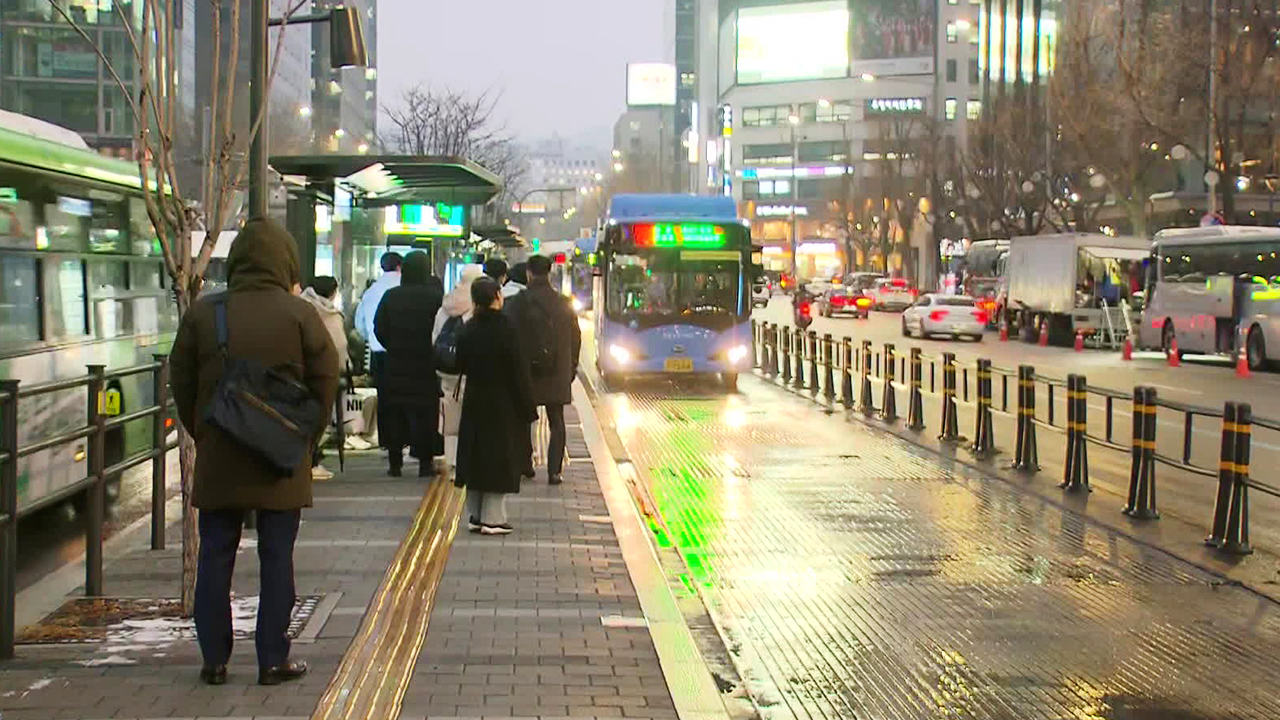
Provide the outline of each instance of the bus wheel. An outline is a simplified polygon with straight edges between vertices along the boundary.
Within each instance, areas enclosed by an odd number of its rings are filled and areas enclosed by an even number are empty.
[[[1248,366],[1250,370],[1259,371],[1265,369],[1268,364],[1265,345],[1265,339],[1260,329],[1256,325],[1249,330],[1246,342],[1246,353]]]
[[[729,392],[736,392],[738,387],[738,373],[722,373],[722,379],[725,389]]]

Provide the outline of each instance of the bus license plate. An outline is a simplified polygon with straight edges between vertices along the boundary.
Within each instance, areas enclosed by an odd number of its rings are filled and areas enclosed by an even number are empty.
[[[685,373],[689,373],[693,371],[693,360],[690,358],[669,358],[665,360],[665,370],[668,372]]]

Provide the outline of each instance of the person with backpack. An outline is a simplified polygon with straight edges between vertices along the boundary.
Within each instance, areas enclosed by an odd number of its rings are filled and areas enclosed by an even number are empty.
[[[456,349],[458,337],[466,321],[472,317],[474,308],[471,298],[471,286],[475,280],[483,276],[481,265],[467,265],[462,268],[458,283],[445,296],[440,309],[436,315],[432,333],[433,354],[440,380],[442,401],[441,412],[443,420],[441,424],[444,441],[446,464],[456,449],[458,428],[461,409],[460,400],[464,381],[458,374],[456,366]]]
[[[265,218],[250,218],[233,242],[227,259],[228,289],[199,298],[182,318],[170,356],[170,383],[180,422],[194,440],[197,449],[192,503],[198,509],[199,549],[194,613],[197,637],[203,661],[199,678],[209,685],[225,685],[233,641],[230,595],[233,573],[243,525],[249,513],[256,513],[257,550],[260,566],[260,597],[255,634],[260,685],[273,685],[303,677],[307,664],[290,660],[288,629],[295,601],[293,553],[303,508],[312,506],[311,449],[337,397],[339,367],[338,354],[320,316],[307,301],[291,293],[301,275],[296,242],[279,222]]]
[[[435,367],[431,334],[434,320],[442,304],[442,294],[431,282],[430,258],[423,251],[413,251],[404,258],[399,286],[388,290],[380,302],[374,322],[375,332],[386,351],[379,405],[381,444],[388,449],[389,476],[401,477],[405,447],[419,460],[419,478],[434,475],[433,458],[444,451],[442,439],[438,441],[439,407],[441,389]]]
[[[520,336],[523,359],[531,379],[534,404],[545,408],[550,434],[547,462],[548,482],[553,485],[561,484],[566,440],[564,406],[572,402],[572,385],[578,369],[581,344],[581,333],[571,299],[555,291],[550,284],[551,260],[544,256],[533,256],[527,262],[528,288],[510,299],[506,311],[514,321]]]

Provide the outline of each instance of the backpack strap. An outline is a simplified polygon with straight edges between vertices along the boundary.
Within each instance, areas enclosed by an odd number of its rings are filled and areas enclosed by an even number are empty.
[[[217,300],[214,304],[214,314],[216,339],[220,352],[225,356],[228,351],[229,337],[226,317],[227,313],[225,296]]]

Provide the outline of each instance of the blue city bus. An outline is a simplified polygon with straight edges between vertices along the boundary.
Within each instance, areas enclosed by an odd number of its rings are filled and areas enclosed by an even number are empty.
[[[750,369],[750,284],[756,268],[748,226],[739,218],[733,198],[718,196],[631,194],[612,197],[598,244],[594,304],[597,367],[607,385],[629,375],[695,374],[718,375],[729,389],[736,388],[738,373]]]

